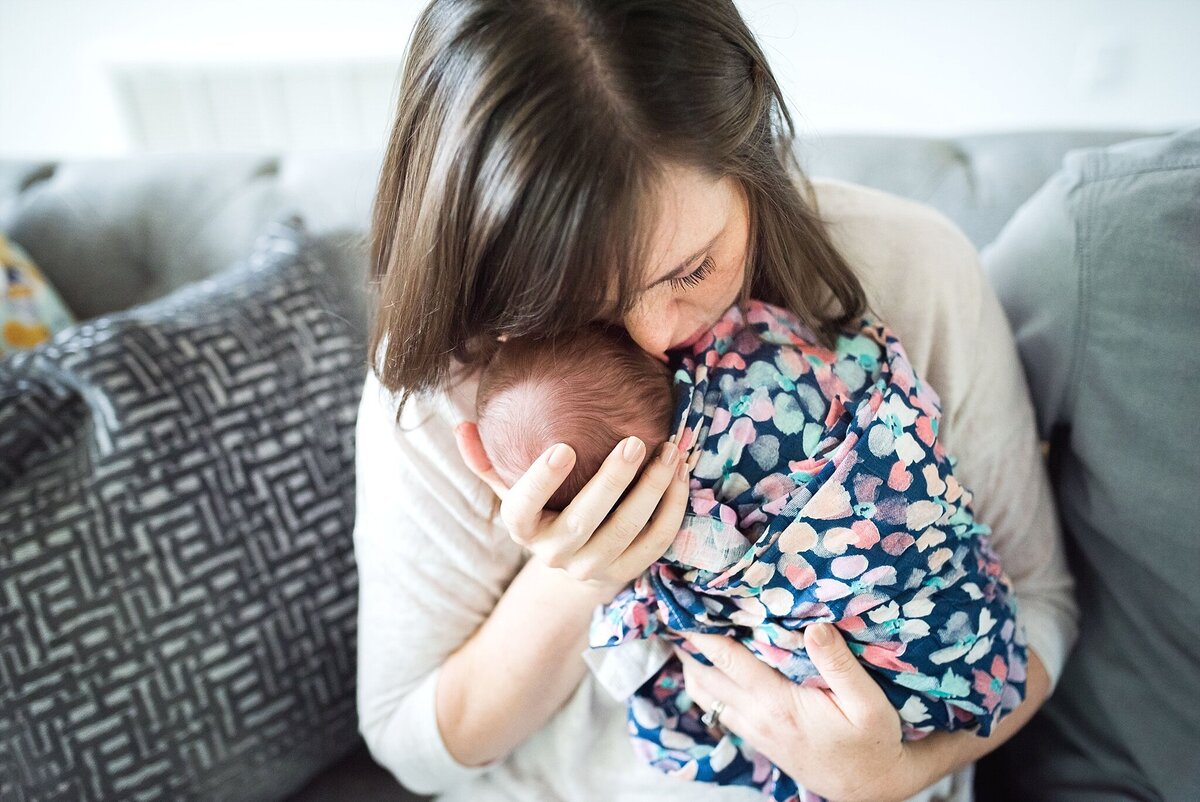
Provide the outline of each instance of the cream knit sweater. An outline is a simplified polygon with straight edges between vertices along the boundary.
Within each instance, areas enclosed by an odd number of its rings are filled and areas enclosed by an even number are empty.
[[[441,663],[485,620],[526,557],[498,519],[490,518],[491,490],[468,470],[458,454],[451,428],[461,420],[473,420],[475,382],[463,381],[444,394],[410,400],[399,427],[394,425],[394,398],[371,373],[366,378],[357,421],[357,513],[354,537],[359,576],[358,651],[358,708],[361,731],[374,758],[413,791],[438,794],[447,802],[571,800],[761,802],[762,794],[753,789],[681,782],[651,769],[633,753],[625,726],[625,705],[611,698],[591,672],[545,726],[506,756],[484,767],[462,767],[446,750],[435,721],[435,689]],[[1063,552],[1059,525],[1039,447],[1026,382],[1005,315],[983,274],[975,248],[952,222],[928,206],[845,181],[814,178],[819,210],[839,248],[863,282],[872,305],[901,340],[917,372],[939,392],[944,410],[938,436],[958,461],[954,473],[973,493],[976,518],[992,527],[993,544],[1013,582],[1028,641],[1055,682],[1076,635],[1077,612]],[[970,801],[971,767],[941,780],[913,799]]]

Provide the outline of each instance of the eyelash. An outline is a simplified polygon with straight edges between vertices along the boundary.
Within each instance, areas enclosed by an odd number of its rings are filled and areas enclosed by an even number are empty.
[[[674,287],[683,288],[689,288],[695,286],[705,279],[714,267],[711,256],[708,256],[696,270],[687,275],[669,280],[670,284]]]

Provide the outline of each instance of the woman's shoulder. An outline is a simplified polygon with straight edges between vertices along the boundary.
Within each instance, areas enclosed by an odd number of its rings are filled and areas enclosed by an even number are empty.
[[[944,329],[955,322],[970,323],[978,306],[984,278],[977,249],[959,227],[945,215],[929,205],[881,190],[834,178],[812,178],[818,212],[834,244],[863,284],[871,307],[899,332],[915,336],[932,328]]]
[[[429,422],[434,422],[433,429],[452,430],[459,422],[475,420],[475,399],[478,386],[478,372],[467,369],[459,362],[452,360],[446,385],[426,392],[412,394],[405,403],[398,419],[396,413],[400,403],[401,392],[386,387],[375,370],[368,368],[363,401],[375,405],[397,422],[399,430],[414,431],[424,427]],[[382,365],[386,358],[388,337],[385,333],[378,345],[375,364]]]
[[[889,272],[901,271],[909,276],[940,277],[950,270],[971,275],[978,274],[977,251],[965,233],[947,216],[930,205],[883,190],[831,177],[813,177],[811,181],[816,195],[818,211],[836,245],[866,281],[886,279]]]
[[[372,523],[387,522],[378,536],[395,541],[397,526],[409,533],[399,540],[415,544],[422,541],[410,530],[426,528],[444,530],[442,541],[475,541],[490,549],[504,534],[493,531],[490,488],[470,471],[459,453],[453,429],[462,420],[474,420],[474,395],[478,380],[469,376],[433,392],[411,395],[397,419],[400,393],[385,386],[373,369],[367,369],[356,422],[356,460],[364,529]]]
[[[881,190],[837,179],[812,178],[818,213],[833,241],[863,285],[870,307],[902,343],[914,369],[940,392],[948,426],[967,391],[978,350],[980,311],[987,287],[976,247],[954,222],[940,212],[925,204]]]
[[[386,461],[427,476],[437,473],[465,488],[483,484],[469,470],[459,456],[454,434],[455,425],[465,420],[474,420],[474,403],[478,380],[475,375],[457,368],[451,371],[451,379],[445,387],[410,395],[400,410],[401,393],[386,386],[374,369],[367,367],[358,413],[358,441],[356,445],[361,461]],[[382,342],[379,353],[386,353]]]

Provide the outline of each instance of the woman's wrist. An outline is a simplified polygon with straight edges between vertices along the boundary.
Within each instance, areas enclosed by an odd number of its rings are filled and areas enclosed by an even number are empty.
[[[626,587],[629,583],[610,580],[592,579],[579,579],[572,576],[565,570],[547,565],[535,555],[530,555],[528,562],[534,565],[531,569],[543,574],[548,582],[557,583],[563,592],[586,603],[594,605],[606,604],[614,599],[617,594]]]

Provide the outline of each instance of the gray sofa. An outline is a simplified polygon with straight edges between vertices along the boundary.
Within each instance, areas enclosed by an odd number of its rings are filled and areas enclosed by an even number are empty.
[[[246,255],[263,227],[286,211],[299,212],[315,237],[320,256],[334,271],[345,295],[352,300],[351,324],[362,333],[366,323],[366,228],[381,154],[373,151],[311,154],[249,154],[159,155],[120,159],[53,161],[0,159],[0,228],[29,252],[78,318],[84,320],[147,302],[185,285],[218,273]],[[869,185],[930,204],[957,222],[980,249],[992,240],[1015,210],[1057,169],[1068,149],[1099,146],[1157,132],[1137,131],[1060,132],[1038,131],[938,139],[868,136],[832,136],[801,141],[799,155],[810,174],[833,176]],[[292,800],[357,799],[411,799],[383,768],[374,763],[360,741],[346,744],[343,757],[313,778]]]

